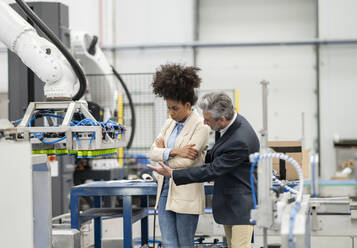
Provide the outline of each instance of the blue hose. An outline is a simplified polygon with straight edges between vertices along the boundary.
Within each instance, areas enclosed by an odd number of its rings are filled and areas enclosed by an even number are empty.
[[[253,201],[253,206],[255,210],[256,208],[257,203],[256,201],[256,197],[254,185],[254,169],[256,165],[259,160],[259,157],[256,157],[253,162],[250,170],[250,181],[252,193]]]
[[[296,202],[296,204],[295,204],[290,217],[289,233],[288,242],[288,248],[295,248],[294,237],[294,230],[295,218],[297,213],[300,208],[301,204],[300,202]]]
[[[316,198],[318,197],[316,191],[316,185],[315,174],[316,164],[314,156],[313,155],[312,166],[312,173],[311,182],[313,194],[312,197]]]

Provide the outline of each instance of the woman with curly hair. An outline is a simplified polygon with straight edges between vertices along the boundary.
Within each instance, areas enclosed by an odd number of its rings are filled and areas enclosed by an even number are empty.
[[[201,80],[197,73],[199,68],[191,66],[186,67],[178,64],[167,64],[161,66],[155,75],[152,85],[154,94],[164,98],[167,104],[169,116],[162,129],[151,148],[149,156],[152,161],[164,161],[167,165],[173,169],[181,169],[195,166],[199,166],[204,163],[208,139],[209,127],[203,124],[203,119],[192,108],[197,101],[197,96],[194,89],[199,87]],[[199,215],[204,213],[205,202],[204,185],[201,183],[196,183],[180,186],[176,186],[172,179],[158,175],[158,188],[155,208],[158,209],[159,222],[162,239],[163,247],[177,248],[175,247],[186,248],[193,247],[194,241],[194,236],[197,226]]]

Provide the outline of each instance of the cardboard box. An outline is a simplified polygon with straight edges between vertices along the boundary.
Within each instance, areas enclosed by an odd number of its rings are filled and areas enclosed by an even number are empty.
[[[300,141],[270,141],[267,145],[275,151],[279,153],[283,153],[291,157],[297,161],[302,168],[304,178],[309,178],[309,170],[310,166],[309,151],[307,150],[302,150],[301,143]],[[282,180],[298,180],[298,175],[295,168],[289,163],[282,160],[277,159],[273,159],[273,169],[278,172],[278,174]]]

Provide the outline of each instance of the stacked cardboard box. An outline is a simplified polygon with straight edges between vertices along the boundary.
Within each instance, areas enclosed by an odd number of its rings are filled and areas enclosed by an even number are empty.
[[[309,159],[309,150],[303,150],[300,141],[270,141],[267,145],[271,148],[276,152],[285,154],[291,157],[297,161],[301,167],[303,171],[304,178],[309,178],[309,166],[310,168]],[[282,160],[277,159],[273,159],[273,169],[278,172],[281,179],[286,180],[298,180],[298,175],[294,167],[289,163]]]

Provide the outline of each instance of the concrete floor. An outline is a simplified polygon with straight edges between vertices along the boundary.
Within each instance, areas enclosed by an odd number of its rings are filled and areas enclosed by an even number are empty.
[[[118,248],[122,247],[123,229],[121,217],[114,219],[107,219],[103,221],[103,248]],[[357,238],[352,239],[349,237],[311,237],[311,248],[318,248],[322,247],[327,248],[334,248],[338,247],[349,248],[357,248]],[[200,216],[200,219],[196,235],[211,235],[212,237],[205,240],[211,242],[214,238],[218,238],[222,242],[224,234],[223,227],[215,223],[211,214]],[[82,248],[86,248],[93,247],[93,226],[89,224],[82,226]],[[136,240],[140,240],[140,222],[136,222],[133,226],[133,235]],[[258,248],[263,247],[263,237],[259,235],[255,234],[255,242],[252,248]],[[280,244],[281,240],[280,236],[268,236],[268,244]],[[153,237],[153,216],[149,216],[149,237]],[[157,240],[160,240],[160,232],[158,222],[156,219],[155,233]],[[136,245],[135,247],[140,247],[140,245]]]
[[[123,233],[123,226],[121,218],[114,218],[112,219],[107,219],[103,220],[102,225],[102,242],[103,248],[118,248],[122,247]],[[209,235],[212,237],[205,238],[205,242],[212,242],[216,238],[223,242],[224,231],[222,226],[215,223],[211,214],[206,214],[201,216],[199,222],[196,234],[197,236],[202,235]],[[94,247],[93,230],[93,223],[88,223],[82,226],[81,231],[81,248],[89,248]],[[141,227],[140,222],[136,222],[133,226],[133,236],[135,240],[140,240],[141,231]],[[155,240],[161,240],[161,234],[159,228],[158,221],[156,218],[155,233]],[[153,216],[149,216],[149,237],[152,238],[153,236]],[[135,247],[140,247],[140,245],[136,245]]]

